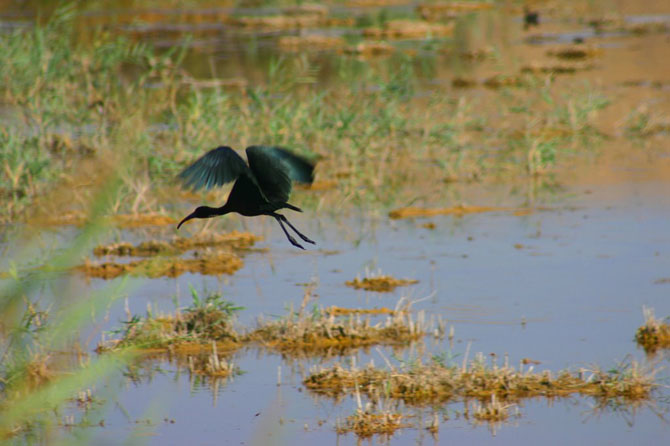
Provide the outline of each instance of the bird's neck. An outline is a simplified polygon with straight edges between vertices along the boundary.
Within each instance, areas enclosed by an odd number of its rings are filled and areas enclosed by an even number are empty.
[[[228,208],[228,204],[226,203],[225,205],[217,208],[208,207],[203,205],[205,218],[208,218],[216,216],[224,215],[231,212],[232,211]]]

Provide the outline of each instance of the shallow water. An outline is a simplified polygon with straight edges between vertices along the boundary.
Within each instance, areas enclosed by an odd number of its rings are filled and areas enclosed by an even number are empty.
[[[270,250],[246,254],[244,267],[233,276],[215,277],[186,274],[176,279],[136,280],[127,303],[133,313],[142,314],[149,301],[155,311],[174,312],[173,295],[178,294],[182,306],[190,302],[188,287],[221,292],[225,298],[245,307],[238,319],[246,326],[252,325],[256,315],[285,315],[288,303],[300,307],[304,283],[315,282],[318,305],[369,308],[394,305],[401,295],[420,301],[413,308],[441,316],[456,334],[452,343],[427,337],[423,344],[395,352],[401,359],[451,352],[459,364],[468,350],[471,359],[476,352],[508,355],[512,365],[527,357],[541,362],[535,369],[555,371],[597,366],[607,369],[630,357],[645,362],[645,355],[633,342],[634,331],[643,323],[642,305],[650,306],[659,316],[670,314],[669,285],[653,283],[670,275],[670,184],[660,181],[575,186],[551,209],[520,217],[501,212],[454,217],[431,217],[435,230],[423,228],[424,219],[395,221],[352,217],[336,223],[308,212],[291,220],[319,243],[317,248],[302,253],[290,246],[272,220],[253,219],[245,221],[247,228],[268,238],[257,245]],[[334,360],[291,360],[251,348],[234,354],[234,361],[245,373],[215,385],[190,380],[188,371],[164,361],[147,366],[163,370],[133,382],[126,379],[112,409],[104,415],[105,428],[95,428],[95,440],[113,445],[119,437],[136,436],[149,444],[180,444],[195,440],[200,444],[267,444],[356,443],[354,435],[338,437],[333,428],[336,419],[352,414],[356,403],[348,397],[340,404],[312,396],[300,385],[311,364],[329,363]],[[441,410],[451,418],[440,423],[439,441],[483,442],[495,437],[498,442],[519,444],[581,442],[624,444],[660,443],[670,432],[670,426],[655,413],[668,411],[666,403],[597,411],[591,399],[578,397],[551,401],[542,399],[521,402],[520,416],[493,429],[461,418],[463,403],[444,405]],[[368,268],[398,277],[419,279],[419,283],[387,294],[354,290],[343,284]],[[392,444],[437,444],[427,431],[406,428],[393,436]],[[394,353],[390,347],[353,353],[359,365],[372,358],[379,366]],[[110,309],[108,328],[125,318],[121,302]],[[667,367],[656,376],[661,382],[668,377]],[[93,279],[88,286],[96,288],[106,283]],[[422,409],[426,423],[432,415],[431,409]],[[281,366],[282,384],[277,386],[277,368]],[[662,356],[654,362],[668,366]],[[237,226],[234,220],[220,224]]]

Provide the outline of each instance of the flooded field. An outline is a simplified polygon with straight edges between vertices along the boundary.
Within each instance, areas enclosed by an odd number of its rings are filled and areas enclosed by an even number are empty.
[[[661,444],[670,434],[668,351],[670,306],[670,7],[664,1],[638,5],[601,2],[458,3],[366,1],[307,4],[288,2],[189,2],[186,7],[149,1],[101,3],[45,9],[39,2],[0,3],[0,192],[2,229],[0,271],[0,438],[10,444],[361,444],[534,443]],[[180,189],[177,174],[211,148],[228,144],[239,151],[254,143],[287,147],[317,166],[312,184],[294,186],[290,201],[304,212],[280,211],[317,244],[292,247],[274,218],[231,215],[175,226],[198,205],[222,206],[231,187],[198,192]]]

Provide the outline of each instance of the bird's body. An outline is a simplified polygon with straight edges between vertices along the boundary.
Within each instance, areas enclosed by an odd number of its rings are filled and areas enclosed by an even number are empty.
[[[304,249],[288,232],[282,223],[286,223],[304,242],[315,243],[301,233],[282,215],[275,212],[285,208],[300,212],[301,209],[287,202],[289,197],[293,181],[312,183],[314,164],[280,147],[268,146],[251,146],[246,149],[248,164],[230,147],[222,146],[210,151],[181,172],[179,176],[186,186],[195,189],[216,187],[235,180],[227,201],[223,206],[216,208],[204,206],[199,207],[179,223],[178,228],[185,222],[193,218],[208,218],[233,212],[249,217],[261,215],[272,216],[277,220],[288,239],[294,246]]]

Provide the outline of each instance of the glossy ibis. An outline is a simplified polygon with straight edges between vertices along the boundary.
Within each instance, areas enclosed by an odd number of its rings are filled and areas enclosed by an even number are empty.
[[[200,206],[178,224],[177,229],[188,220],[195,218],[209,218],[234,212],[247,216],[269,215],[277,220],[290,243],[299,248],[304,249],[289,233],[284,225],[284,222],[304,241],[312,244],[316,243],[298,231],[283,215],[275,211],[285,208],[300,212],[302,209],[287,203],[293,182],[312,183],[314,166],[311,162],[282,148],[273,146],[251,146],[246,149],[248,165],[239,154],[229,147],[221,146],[207,153],[181,172],[179,176],[185,186],[193,189],[210,188],[235,181],[227,201],[223,206],[216,208]]]

